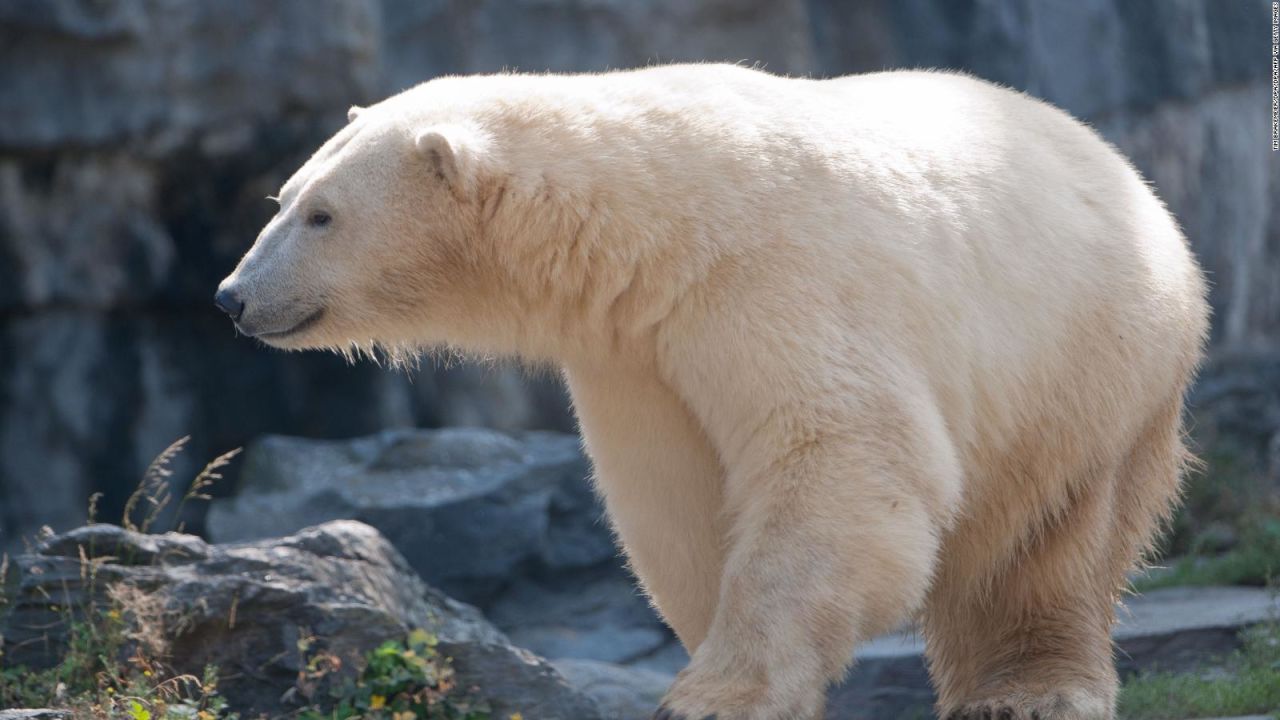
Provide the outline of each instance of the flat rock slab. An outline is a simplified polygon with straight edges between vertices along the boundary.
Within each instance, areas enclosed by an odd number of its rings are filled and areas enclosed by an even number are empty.
[[[1131,656],[1130,660],[1139,670],[1158,665],[1166,667],[1158,651],[1172,639],[1201,634],[1215,636],[1226,631],[1233,639],[1241,628],[1280,616],[1280,600],[1266,589],[1242,587],[1182,587],[1161,589],[1127,599],[1116,614],[1118,622],[1114,636],[1121,648]],[[876,638],[860,647],[857,656],[861,664],[881,660],[923,654],[924,640],[915,632],[902,632]],[[1228,652],[1236,647],[1233,642],[1219,648],[1205,648]]]
[[[1280,616],[1280,601],[1270,591],[1259,588],[1225,587],[1166,588],[1126,599],[1118,613],[1118,623],[1114,635],[1118,645],[1117,666],[1122,676],[1150,670],[1186,671],[1238,649],[1240,629]],[[858,648],[858,663],[847,681],[833,690],[828,707],[827,720],[867,717],[896,717],[914,712],[927,712],[934,699],[923,657],[924,641],[917,633],[906,632],[880,637]]]
[[[1207,660],[1228,654],[1239,646],[1238,634],[1241,628],[1280,617],[1280,601],[1271,591],[1260,588],[1226,587],[1189,587],[1157,590],[1131,600],[1119,614],[1119,624],[1114,634],[1121,649],[1117,662],[1122,675],[1147,670],[1185,671],[1194,669]]]

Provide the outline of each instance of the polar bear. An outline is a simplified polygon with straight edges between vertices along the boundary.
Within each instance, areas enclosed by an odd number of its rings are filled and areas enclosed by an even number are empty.
[[[432,345],[552,363],[563,370],[612,525],[641,585],[691,654],[655,718],[750,720],[822,717],[825,688],[844,674],[860,642],[910,619],[920,622],[942,717],[960,718],[1112,718],[1117,686],[1109,631],[1126,572],[1140,558],[1177,495],[1186,454],[1181,436],[1182,399],[1201,358],[1208,323],[1204,280],[1174,220],[1131,165],[1093,131],[1042,101],[960,74],[909,70],[822,80],[784,78],[737,66],[703,64],[573,76],[508,74],[436,79],[361,110],[281,188],[278,211],[215,297],[243,332],[277,348],[383,352],[400,359]]]

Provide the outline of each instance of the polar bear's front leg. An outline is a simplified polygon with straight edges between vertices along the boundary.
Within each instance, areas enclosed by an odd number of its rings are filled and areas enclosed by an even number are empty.
[[[838,382],[839,388],[809,374],[798,383],[779,375],[774,382],[750,384],[750,391],[729,392],[707,373],[699,378],[694,404],[726,464],[726,507],[733,521],[716,612],[708,635],[667,695],[656,718],[736,720],[813,720],[822,716],[827,685],[841,677],[851,661],[856,643],[894,627],[923,605],[940,540],[955,504],[960,474],[942,422],[924,396],[894,391],[889,378],[882,382]],[[732,383],[735,368],[721,364],[714,373]],[[828,386],[809,396],[805,389]]]
[[[697,719],[712,715],[719,720],[820,719],[827,685],[841,676],[851,659],[856,642],[893,627],[923,602],[937,546],[936,530],[923,503],[906,488],[912,483],[897,474],[891,463],[875,463],[846,450],[857,438],[832,437],[787,451],[756,478],[741,478],[757,487],[756,496],[747,501],[733,530],[734,537],[711,630],[663,702],[674,717]]]
[[[597,488],[604,498],[609,517],[632,568],[663,617],[692,653],[706,636],[715,612],[727,535],[723,510],[723,471],[705,434],[680,400],[649,368],[613,363],[603,367],[578,366],[566,369],[566,378],[585,441],[593,461]]]

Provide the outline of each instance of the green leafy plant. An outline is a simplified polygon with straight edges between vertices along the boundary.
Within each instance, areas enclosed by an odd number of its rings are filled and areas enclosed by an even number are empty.
[[[301,720],[476,720],[487,720],[490,708],[459,693],[454,672],[449,660],[438,653],[436,637],[424,631],[415,629],[403,641],[389,640],[365,655],[365,666],[356,678],[345,680],[332,690],[332,709],[325,711],[313,707],[298,714]],[[335,667],[332,657],[320,654],[310,658],[299,684],[308,684]]]

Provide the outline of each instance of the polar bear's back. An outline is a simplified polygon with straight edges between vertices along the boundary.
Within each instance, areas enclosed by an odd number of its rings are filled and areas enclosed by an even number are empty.
[[[972,282],[1010,281],[1042,296],[1075,283],[1094,286],[1114,281],[1136,289],[1134,273],[1151,274],[1147,289],[1169,290],[1198,275],[1176,223],[1128,161],[1098,134],[1063,111],[1034,98],[960,73],[928,71],[897,71],[819,80],[779,77],[740,66],[709,64],[669,66],[604,75],[539,77],[557,86],[548,94],[569,107],[568,118],[607,117],[594,136],[607,148],[608,163],[620,169],[612,184],[663,199],[660,208],[636,208],[641,212],[702,214],[728,245],[746,245],[790,227],[828,267],[833,261],[865,282],[860,272],[881,269],[877,263],[909,263],[939,293],[950,287],[972,299]],[[534,88],[535,103],[544,104],[548,95]],[[737,231],[740,224],[757,230],[756,237]],[[1113,303],[1122,287],[1105,290]],[[614,167],[588,169],[606,174]]]
[[[862,342],[878,342],[926,375],[960,443],[1010,441],[1033,424],[1091,423],[1122,436],[1184,387],[1200,355],[1208,320],[1204,281],[1175,222],[1135,169],[1097,133],[1059,109],[1020,93],[957,73],[915,71],[879,73],[826,80],[786,79],[732,66],[684,66],[643,71],[642,91],[614,82],[611,92],[663,108],[692,124],[701,144],[684,152],[733,155],[726,184],[708,173],[681,194],[694,197],[725,231],[723,254],[748,246],[764,263],[730,306],[746,307],[768,286],[793,295],[760,302],[802,303],[816,324],[826,317]],[[674,132],[656,121],[655,133]]]
[[[840,146],[872,173],[891,206],[869,200],[857,204],[880,222],[870,233],[880,246],[854,243],[857,250],[888,253],[884,267],[908,267],[915,282],[900,283],[884,295],[913,310],[919,334],[906,333],[942,394],[961,399],[949,420],[989,442],[1010,441],[1024,433],[1059,434],[1063,426],[1105,428],[1092,447],[1102,447],[1107,433],[1122,439],[1183,391],[1199,359],[1208,324],[1205,283],[1176,222],[1131,164],[1097,133],[1059,109],[1031,97],[966,76],[932,72],[892,72],[835,80],[837,102],[863,105],[865,111],[830,121],[830,132],[873,133],[876,140]],[[865,199],[864,178],[852,178],[852,193]],[[865,284],[869,277],[861,274],[846,281]]]
[[[1131,165],[1095,132],[1046,102],[964,75],[949,72],[899,71],[821,80],[784,78],[735,65],[676,65],[597,75],[505,75],[440,79],[404,93],[406,111],[446,122],[460,117],[490,125],[507,165],[567,197],[608,205],[610,236],[598,239],[618,262],[629,253],[659,252],[666,260],[660,282],[676,285],[664,295],[685,298],[714,270],[716,283],[696,307],[801,307],[823,343],[881,347],[927,376],[953,427],[1006,436],[1047,408],[1049,388],[1073,387],[1100,423],[1139,421],[1155,396],[1178,392],[1198,359],[1207,321],[1203,281],[1176,223]],[[758,337],[798,332],[791,327],[752,329]],[[687,333],[697,336],[702,315],[689,318]]]

